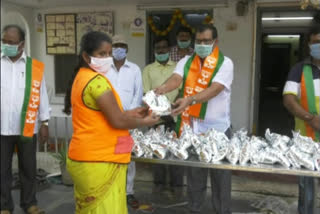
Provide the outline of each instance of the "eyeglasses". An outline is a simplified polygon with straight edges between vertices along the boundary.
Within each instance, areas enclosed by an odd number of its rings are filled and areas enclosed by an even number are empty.
[[[214,40],[212,39],[202,39],[204,40],[195,39],[195,44],[202,44],[202,43],[206,45],[211,45],[212,44]]]

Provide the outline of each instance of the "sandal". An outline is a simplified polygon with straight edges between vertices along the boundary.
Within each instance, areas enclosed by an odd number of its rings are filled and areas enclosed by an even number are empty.
[[[131,195],[127,195],[127,204],[134,209],[140,208],[139,207],[139,201],[133,196],[135,195],[129,194]]]

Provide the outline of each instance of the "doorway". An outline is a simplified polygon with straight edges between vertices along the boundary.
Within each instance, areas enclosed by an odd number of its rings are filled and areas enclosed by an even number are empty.
[[[283,90],[288,74],[293,66],[300,61],[304,59],[307,55],[306,48],[307,50],[306,40],[309,30],[314,22],[313,18],[317,13],[315,10],[303,11],[299,8],[292,8],[284,10],[280,8],[278,9],[258,8],[257,54],[257,61],[256,65],[254,110],[253,128],[255,128],[255,135],[264,136],[266,129],[270,128],[271,131],[291,137],[294,129],[294,117],[283,107],[282,94]],[[310,19],[298,20],[302,17],[310,17]],[[282,20],[277,20],[280,16]],[[287,16],[288,20],[284,20]]]

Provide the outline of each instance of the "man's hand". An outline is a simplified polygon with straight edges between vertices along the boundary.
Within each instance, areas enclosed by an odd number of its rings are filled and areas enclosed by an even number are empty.
[[[175,103],[173,104],[174,108],[172,111],[172,115],[175,116],[179,115],[180,114],[191,104],[192,100],[192,99],[189,98],[191,97],[187,97],[185,98],[181,98],[177,99]]]
[[[137,107],[137,108],[130,110],[126,111],[126,114],[128,114],[128,116],[140,118],[143,118],[147,116],[148,114],[148,108],[146,107]]]
[[[162,95],[166,93],[166,85],[164,84],[154,89],[154,91],[156,95]]]
[[[319,132],[320,130],[320,116],[314,116],[312,120],[308,122],[308,123],[314,130]]]
[[[49,130],[47,125],[42,124],[40,127],[39,133],[39,137],[40,143],[44,143],[48,141],[49,135]]]

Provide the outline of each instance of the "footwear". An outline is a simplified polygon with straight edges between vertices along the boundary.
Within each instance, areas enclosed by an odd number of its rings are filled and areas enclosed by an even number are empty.
[[[2,210],[1,209],[0,214],[10,214],[12,213],[8,210]]]
[[[41,210],[38,206],[34,205],[28,208],[26,213],[29,214],[45,214],[44,210]]]
[[[139,201],[133,196],[135,195],[130,194],[128,195],[127,196],[127,203],[131,208],[135,209],[139,208]]]

